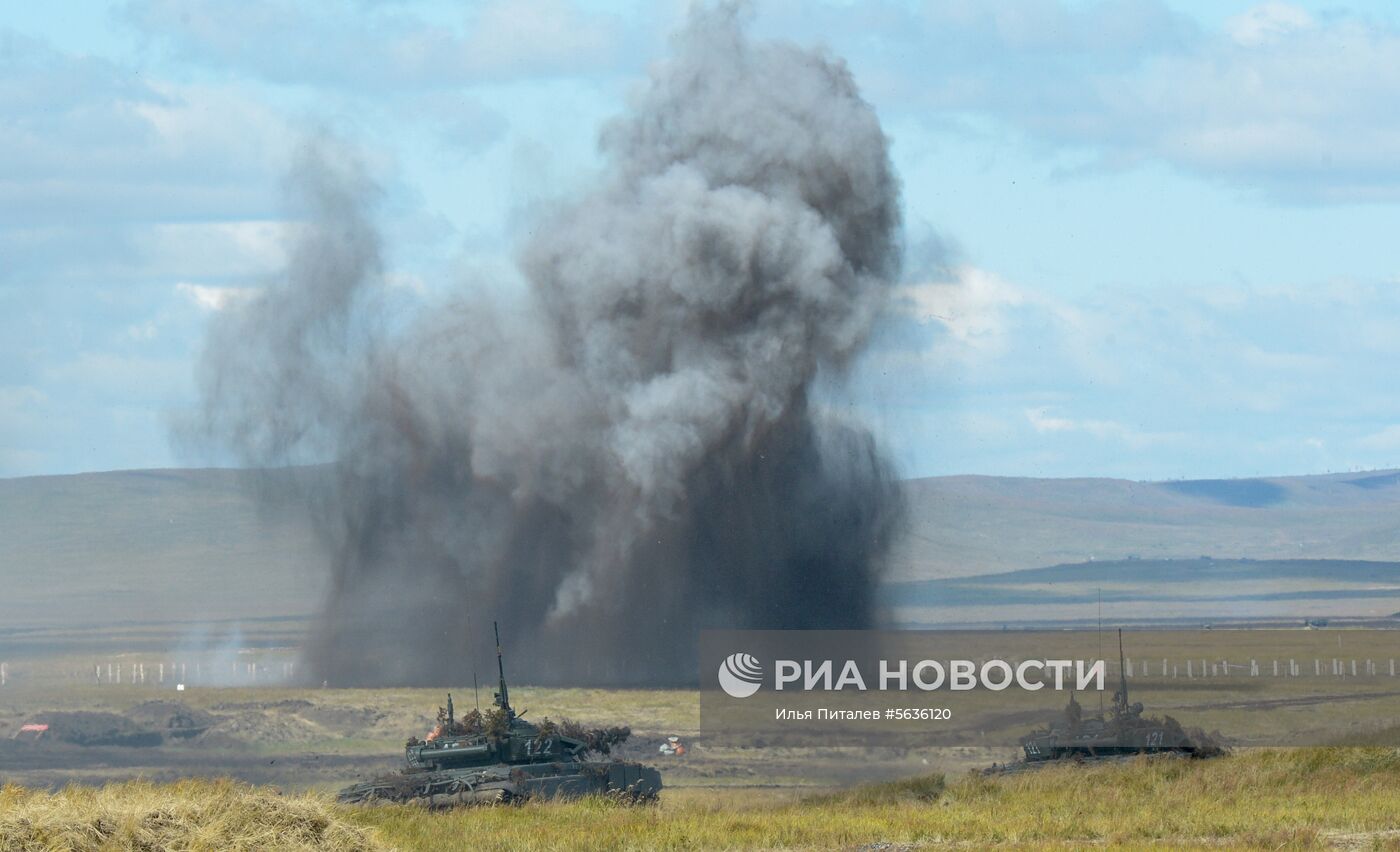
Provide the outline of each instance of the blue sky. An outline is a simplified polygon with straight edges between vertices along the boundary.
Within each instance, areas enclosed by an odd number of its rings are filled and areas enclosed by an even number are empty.
[[[1390,379],[1400,348],[1400,27],[1389,4],[1073,2],[1050,0],[801,3],[779,0],[754,5],[754,34],[823,45],[845,58],[884,122],[903,184],[909,258],[889,315],[851,375],[823,386],[822,404],[871,422],[910,475],[953,473],[1151,478],[1238,476],[1400,466],[1400,400]],[[298,214],[283,205],[279,180],[301,139],[328,130],[360,148],[384,187],[390,289],[405,309],[465,287],[519,288],[512,251],[539,208],[587,183],[597,166],[594,143],[684,16],[686,4],[523,0],[477,3],[352,0],[124,0],[10,5],[0,12],[0,477],[220,462],[171,448],[168,422],[193,403],[193,361],[208,317],[276,271]]]

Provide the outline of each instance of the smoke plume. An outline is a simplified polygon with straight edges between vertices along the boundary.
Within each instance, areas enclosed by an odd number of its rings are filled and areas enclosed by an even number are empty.
[[[860,628],[874,618],[873,592],[902,504],[890,466],[866,430],[819,415],[811,396],[818,375],[837,375],[863,345],[898,270],[898,190],[881,127],[841,60],[788,44],[751,42],[732,7],[698,10],[625,112],[602,132],[603,173],[588,191],[540,217],[519,254],[529,305],[507,310],[468,290],[397,327],[380,321],[381,245],[372,221],[377,190],[352,159],[313,145],[294,174],[293,189],[307,211],[284,275],[215,321],[200,365],[201,435],[258,467],[312,458],[334,461],[302,473],[331,571],[331,586],[308,655],[316,677],[337,685],[462,682],[489,663],[489,621],[499,619],[516,670],[534,682],[653,683],[694,680],[695,632],[706,627]]]

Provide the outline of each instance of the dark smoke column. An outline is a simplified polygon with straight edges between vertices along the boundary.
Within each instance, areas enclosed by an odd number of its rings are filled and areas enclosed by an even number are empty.
[[[603,131],[604,175],[594,189],[542,219],[520,257],[533,300],[527,313],[494,309],[477,293],[435,307],[403,333],[383,334],[369,321],[378,276],[377,243],[366,209],[374,194],[353,168],[312,155],[299,183],[314,212],[286,276],[212,328],[201,375],[206,403],[201,433],[264,466],[320,454],[336,458],[329,470],[305,474],[332,573],[331,591],[309,654],[318,678],[340,684],[463,682],[487,657],[486,624],[499,618],[521,677],[537,682],[660,683],[692,680],[695,631],[705,627],[856,628],[872,622],[874,588],[902,506],[892,471],[867,431],[820,416],[812,407],[811,390],[820,373],[839,373],[863,345],[898,268],[898,191],[880,125],[841,61],[790,45],[749,42],[728,7],[697,12],[629,110]]]

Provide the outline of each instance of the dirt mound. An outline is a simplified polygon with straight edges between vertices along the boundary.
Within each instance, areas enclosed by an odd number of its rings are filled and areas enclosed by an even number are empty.
[[[284,797],[274,790],[227,781],[184,781],[166,785],[132,782],[92,788],[72,786],[50,795],[12,786],[0,789],[0,834],[6,849],[131,850],[180,849],[260,850],[376,850],[384,848],[364,830],[341,819],[325,799],[313,796]]]
[[[153,747],[161,744],[163,735],[124,716],[102,712],[75,711],[71,712],[47,712],[31,717],[26,723],[49,725],[43,739],[83,746]]]
[[[217,727],[209,733],[225,736],[200,737],[202,743],[215,740],[236,740],[245,744],[251,742],[305,742],[352,733],[362,733],[387,718],[385,713],[373,707],[323,705],[300,699],[288,699],[277,701],[227,702],[213,705]]]
[[[385,718],[386,714],[371,707],[348,707],[314,705],[297,710],[296,715],[337,732],[358,731],[372,727]]]
[[[216,711],[281,710],[301,711],[315,706],[312,702],[302,699],[284,699],[276,701],[262,701],[224,702],[214,705],[212,709]]]
[[[325,728],[302,717],[297,713],[273,712],[257,709],[244,709],[222,716],[217,727],[204,736],[222,734],[244,743],[285,743],[306,742],[326,738],[327,732]]]
[[[165,736],[178,739],[186,739],[199,735],[211,727],[218,721],[218,717],[202,710],[194,709],[178,701],[154,700],[145,702],[129,710],[125,715],[139,725],[160,732]]]

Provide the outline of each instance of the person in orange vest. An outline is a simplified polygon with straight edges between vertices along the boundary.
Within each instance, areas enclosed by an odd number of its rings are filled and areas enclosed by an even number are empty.
[[[665,755],[678,756],[686,754],[686,749],[677,736],[670,736],[664,744],[660,747],[659,752]]]

